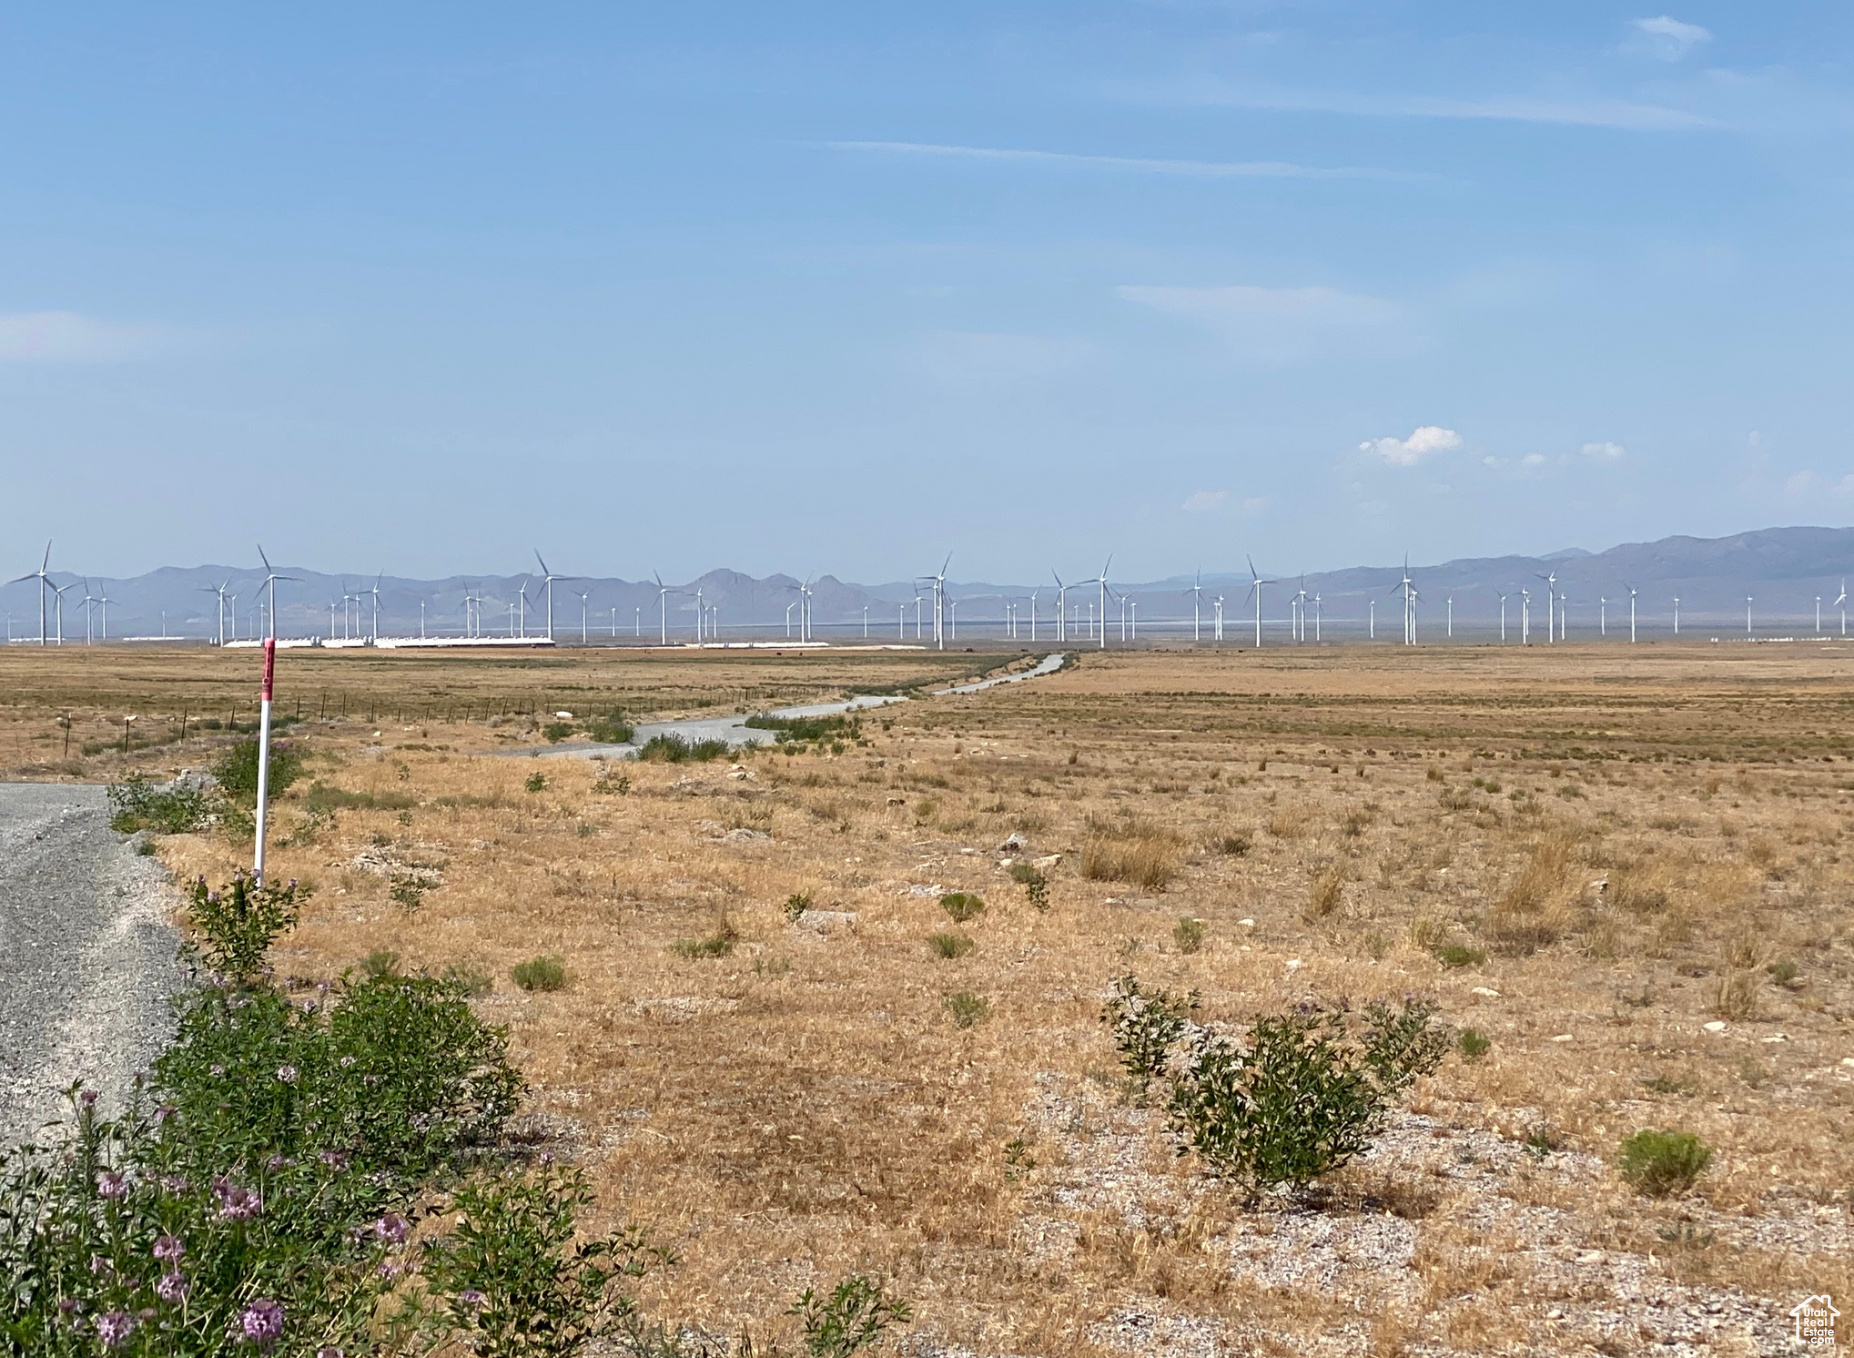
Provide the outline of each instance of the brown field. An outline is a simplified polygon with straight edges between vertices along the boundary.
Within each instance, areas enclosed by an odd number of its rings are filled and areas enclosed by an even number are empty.
[[[283,653],[278,684],[309,770],[278,806],[272,868],[315,887],[302,925],[278,948],[278,970],[311,985],[388,949],[408,968],[477,970],[495,978],[482,1010],[509,1027],[532,1089],[533,1124],[589,1168],[611,1213],[647,1224],[682,1257],[639,1292],[651,1316],[765,1326],[801,1288],[859,1270],[884,1276],[914,1304],[920,1353],[1785,1352],[1786,1310],[1811,1292],[1854,1297],[1849,1111],[1854,1108],[1854,909],[1854,651],[1838,648],[1655,646],[1100,653],[1044,680],[876,711],[844,753],[753,753],[738,767],[478,757],[535,738],[532,711],[716,712],[977,672],[1009,658],[891,653],[761,656],[574,654],[528,658]],[[1158,1115],[1126,1101],[1099,1013],[1109,979],[1129,969],[1151,984],[1200,990],[1213,1021],[1320,997],[1434,996],[1449,1021],[1492,1040],[1479,1061],[1453,1054],[1418,1090],[1375,1155],[1340,1173],[1325,1199],[1251,1207],[1173,1154]],[[254,653],[0,653],[0,757],[18,777],[110,777],[208,763],[234,700],[248,721]],[[1649,1127],[1698,1132],[1717,1154],[1691,1194],[1641,1198],[1614,1171],[1619,1140]],[[157,849],[178,874],[226,875],[248,852],[220,837],[174,836]],[[1000,864],[1013,831],[1031,858],[1060,855],[1042,912]],[[512,964],[543,953],[566,959],[566,990],[526,994],[508,980]],[[936,903],[941,890],[979,893],[990,908],[955,926]],[[979,1022],[957,1027],[946,999],[960,991],[986,1002]],[[925,940],[951,930],[975,942],[961,957],[938,957]],[[312,782],[356,796],[312,815]],[[1183,949],[1182,918],[1204,921],[1202,947]],[[783,905],[802,893],[815,913],[795,927]],[[686,945],[733,939],[721,956]]]

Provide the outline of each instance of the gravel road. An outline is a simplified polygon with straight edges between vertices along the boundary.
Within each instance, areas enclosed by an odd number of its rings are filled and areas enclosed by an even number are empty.
[[[168,917],[175,898],[167,876],[154,859],[137,855],[133,844],[109,829],[105,789],[90,785],[0,784],[0,1144],[15,1144],[63,1112],[62,1091],[79,1079],[113,1102],[159,1050],[172,1023],[166,1000],[180,981],[175,956],[179,938]]]

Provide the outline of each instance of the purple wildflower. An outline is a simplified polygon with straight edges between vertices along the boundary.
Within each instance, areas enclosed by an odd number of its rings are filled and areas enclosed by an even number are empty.
[[[104,1199],[119,1200],[127,1196],[128,1188],[126,1179],[120,1172],[107,1171],[99,1176],[97,1186],[98,1192]]]
[[[181,1272],[175,1271],[162,1274],[158,1280],[155,1288],[157,1295],[162,1301],[172,1304],[177,1304],[187,1296],[190,1286],[188,1279]]]
[[[473,1288],[462,1291],[457,1297],[460,1302],[474,1310],[480,1310],[486,1305],[487,1299],[484,1293],[479,1290]]]
[[[220,1176],[213,1180],[213,1191],[219,1202],[219,1215],[223,1220],[242,1221],[255,1216],[261,1211],[262,1203],[259,1195]]]
[[[153,1113],[154,1120],[157,1126],[162,1125],[174,1118],[177,1114],[177,1109],[174,1105],[164,1104],[156,1107]]]
[[[93,1107],[97,1101],[98,1097],[97,1091],[91,1090],[83,1090],[79,1096],[79,1101],[83,1108],[88,1108]]]
[[[387,1213],[374,1224],[374,1232],[379,1239],[395,1245],[404,1243],[409,1232],[408,1224],[403,1217],[395,1213]]]
[[[225,1068],[222,1064],[214,1063],[209,1068],[209,1072],[214,1078],[221,1077],[225,1074]]]
[[[98,1318],[96,1322],[96,1331],[105,1348],[116,1348],[128,1339],[135,1326],[134,1318],[124,1311],[111,1311]]]
[[[276,1077],[280,1082],[292,1085],[296,1083],[298,1076],[297,1068],[289,1064],[285,1064],[276,1070]]]
[[[260,1299],[250,1304],[241,1314],[239,1320],[244,1342],[252,1343],[267,1351],[281,1335],[284,1319],[283,1307],[273,1300]]]
[[[177,1260],[186,1253],[184,1242],[179,1237],[172,1235],[163,1235],[157,1239],[152,1249],[153,1256],[158,1260],[167,1261]]]

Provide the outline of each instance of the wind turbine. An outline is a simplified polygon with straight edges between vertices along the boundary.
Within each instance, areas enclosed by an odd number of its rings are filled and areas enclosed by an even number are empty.
[[[1196,574],[1193,586],[1184,592],[1192,595],[1193,601],[1194,642],[1201,640],[1200,615],[1200,602],[1202,590],[1201,583],[1201,567]]]
[[[1554,626],[1554,621],[1556,614],[1556,577],[1554,568],[1550,574],[1540,574],[1536,577],[1548,582],[1548,623],[1547,636],[1548,644],[1555,641]]]
[[[1821,635],[1821,597],[1819,594],[1815,596],[1815,634]]]
[[[1401,578],[1389,593],[1401,593],[1403,598],[1404,628],[1404,645],[1416,645],[1416,621],[1413,604],[1420,595],[1408,573],[1408,563],[1406,557]]]
[[[106,643],[108,639],[107,622],[107,607],[108,603],[106,582],[99,580],[99,587],[100,592],[96,600],[100,623],[101,639]]]
[[[379,586],[383,577],[383,571],[376,576],[376,584],[367,591],[371,596],[372,604],[372,620],[370,640],[378,642],[378,634],[379,602],[380,591]]]
[[[1034,588],[1029,597],[1030,611],[1030,639],[1034,643],[1036,639],[1036,603],[1039,591]]]
[[[1254,567],[1252,557],[1245,556],[1252,576],[1252,585],[1250,591],[1255,603],[1254,616],[1255,646],[1260,649],[1262,643],[1262,608],[1263,604],[1262,593],[1265,582],[1257,574]]]
[[[1314,639],[1316,644],[1320,644],[1322,640],[1321,625],[1322,615],[1321,606],[1323,597],[1316,591],[1313,596],[1314,608],[1314,628],[1315,632]]]
[[[582,601],[582,645],[586,645],[588,640],[587,627],[587,613],[589,592],[577,593]]]
[[[1507,618],[1506,603],[1508,595],[1504,593],[1497,594],[1500,605],[1500,638],[1503,645],[1507,640]]]
[[[1599,595],[1599,610],[1600,636],[1606,637],[1606,608],[1607,600],[1606,596]]]
[[[1058,627],[1058,643],[1066,640],[1065,596],[1067,587],[1052,568],[1052,574],[1058,586],[1058,606],[1056,611]]]
[[[653,578],[657,585],[657,595],[659,603],[660,623],[660,643],[667,646],[666,601],[666,597],[672,591],[661,582],[660,573],[653,572]]]
[[[1306,600],[1309,596],[1304,586],[1304,574],[1299,579],[1299,587],[1292,600],[1294,607],[1293,628],[1295,641],[1305,643]]]
[[[1841,584],[1840,593],[1834,602],[1833,606],[1840,610],[1841,618],[1841,635],[1845,637],[1846,633],[1846,609],[1847,593],[1844,579]]]
[[[1636,604],[1637,590],[1630,585],[1629,590],[1630,612],[1630,643],[1634,645],[1637,639],[1636,614]]]
[[[39,614],[40,618],[39,643],[43,648],[47,643],[47,615],[45,597],[45,592],[49,585],[47,570],[51,545],[49,539],[41,566],[37,571],[24,575],[8,583],[17,583],[37,579],[39,588]]]
[[[1215,641],[1220,643],[1224,638],[1224,607],[1225,599],[1223,595],[1219,594],[1213,599],[1213,637]]]
[[[535,548],[536,559],[543,572],[543,581],[546,591],[546,614],[547,628],[546,635],[549,642],[554,639],[553,628],[552,585],[556,579],[565,579],[569,577],[558,577],[553,574]]]
[[[267,574],[260,589],[268,589],[269,638],[274,640],[276,635],[275,584],[279,579],[295,581],[300,579],[278,574],[271,565],[260,544],[258,545],[260,557],[264,564]]]
[[[1529,591],[1523,587],[1519,591],[1521,598],[1521,621],[1522,645],[1530,645],[1530,596]]]
[[[1673,601],[1673,627],[1674,635],[1677,637],[1679,633],[1679,596],[1674,596]]]
[[[1080,584],[1094,583],[1098,585],[1100,606],[1099,613],[1098,649],[1105,649],[1106,643],[1105,635],[1106,605],[1108,597],[1112,592],[1107,583],[1107,571],[1111,563],[1111,553],[1097,578],[1076,582]]]
[[[1447,638],[1452,640],[1452,593],[1446,597],[1446,634]]]
[[[1752,596],[1746,596],[1746,625],[1748,638],[1753,635],[1752,620],[1752,610],[1751,606],[1753,602]]]
[[[229,583],[229,579],[219,587],[208,586],[200,587],[201,591],[213,593],[217,596],[218,613],[217,618],[217,644],[222,647],[225,643],[225,602],[226,590]],[[333,631],[333,605],[331,601],[331,639]]]
[[[951,553],[949,552],[938,574],[920,577],[920,583],[931,583],[933,590],[934,636],[937,649],[944,649],[946,639],[944,629],[946,572],[949,565]]]

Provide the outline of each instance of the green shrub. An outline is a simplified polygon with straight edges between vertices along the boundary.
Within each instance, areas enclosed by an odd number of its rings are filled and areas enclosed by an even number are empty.
[[[813,897],[807,892],[790,894],[783,905],[782,909],[787,921],[795,923],[813,904]]]
[[[1200,951],[1207,933],[1207,924],[1201,919],[1187,916],[1179,919],[1174,926],[1173,935],[1174,943],[1180,952],[1186,954],[1194,954]]]
[[[713,933],[700,938],[684,938],[676,940],[672,946],[677,955],[687,960],[727,956],[733,951],[739,935],[731,923],[724,921]]]
[[[1462,1028],[1457,1037],[1457,1047],[1461,1055],[1467,1060],[1477,1060],[1486,1055],[1493,1045],[1491,1040],[1474,1028]]]
[[[165,834],[189,833],[205,828],[213,814],[214,800],[203,788],[179,783],[164,787],[152,784],[138,772],[122,784],[112,785],[107,789],[111,829],[130,835],[143,829]]]
[[[1241,1041],[1206,1029],[1197,1036],[1183,1071],[1174,1079],[1168,1113],[1181,1151],[1194,1150],[1214,1172],[1235,1177],[1256,1193],[1286,1185],[1301,1187],[1340,1167],[1368,1148],[1385,1123],[1390,1103],[1421,1075],[1437,1067],[1449,1043],[1446,1033],[1432,1022],[1433,1007],[1413,1001],[1396,1010],[1378,1001],[1357,1017],[1341,1009],[1305,1004],[1283,1014],[1257,1016]]]
[[[1109,1026],[1121,1063],[1137,1092],[1143,1096],[1153,1080],[1163,1074],[1170,1051],[1185,1031],[1191,1015],[1200,1005],[1196,991],[1177,997],[1164,990],[1144,991],[1135,976],[1128,974],[1114,980],[1102,1017]]]
[[[776,743],[853,739],[861,735],[860,719],[846,714],[831,714],[820,716],[783,718],[763,715],[751,715],[742,723],[749,728],[774,731]]]
[[[1486,952],[1460,944],[1446,944],[1435,949],[1435,956],[1446,967],[1454,969],[1480,965],[1485,962]]]
[[[418,799],[409,793],[391,792],[357,792],[336,788],[316,779],[303,797],[303,803],[310,812],[330,812],[336,810],[408,810],[418,805]]]
[[[546,1163],[529,1170],[512,1169],[466,1181],[451,1202],[455,1229],[424,1244],[422,1270],[427,1285],[443,1304],[427,1327],[437,1339],[460,1335],[467,1351],[485,1358],[572,1358],[598,1340],[617,1334],[620,1324],[635,1315],[635,1304],[620,1288],[672,1255],[649,1245],[642,1231],[622,1229],[601,1237],[577,1239],[576,1216],[596,1200],[582,1171]]]
[[[544,790],[547,785],[547,780],[544,774],[537,771],[528,776],[524,784],[525,790],[529,793],[538,793]]]
[[[959,958],[970,952],[974,946],[974,941],[968,936],[947,932],[931,934],[927,940],[934,953],[941,958],[951,960]]]
[[[558,743],[564,740],[573,733],[574,728],[571,723],[560,721],[549,723],[542,727],[541,734],[550,743]]]
[[[202,934],[198,948],[213,971],[246,982],[255,977],[272,942],[296,924],[302,900],[309,894],[293,880],[281,886],[269,881],[261,885],[241,871],[223,889],[211,890],[203,876],[197,878],[190,891],[188,913],[192,925]]]
[[[585,731],[594,742],[605,744],[622,744],[630,742],[635,733],[633,726],[624,722],[615,711],[611,716],[593,718],[586,723]]]
[[[1659,1197],[1687,1191],[1710,1164],[1712,1152],[1696,1134],[1670,1131],[1644,1130],[1622,1141],[1618,1167],[1625,1180],[1645,1195]]]
[[[1775,984],[1787,988],[1793,988],[1800,975],[1800,968],[1796,962],[1786,958],[1771,962],[1766,969]]]
[[[564,960],[557,956],[539,956],[515,965],[511,970],[511,978],[521,990],[550,992],[564,989],[568,980]]]
[[[1248,854],[1252,847],[1251,839],[1246,834],[1232,834],[1220,838],[1216,843],[1217,850],[1223,854],[1240,857]]]
[[[458,964],[450,964],[440,978],[466,998],[479,998],[490,993],[493,988],[493,982],[490,975],[478,969]]]
[[[941,896],[939,904],[955,923],[966,923],[984,912],[987,904],[977,895],[965,892],[950,892]]]
[[[888,1295],[880,1284],[864,1276],[854,1275],[837,1284],[828,1296],[820,1297],[808,1288],[788,1313],[800,1319],[807,1358],[850,1358],[880,1344],[891,1326],[909,1321],[912,1312],[905,1303]]]
[[[1013,880],[1022,885],[1032,906],[1040,911],[1046,911],[1049,907],[1048,878],[1032,864],[1016,861],[1008,871]]]
[[[212,767],[211,771],[221,790],[230,797],[242,801],[254,801],[257,793],[259,750],[259,740],[252,738],[237,741],[226,749]],[[270,751],[267,788],[269,797],[278,797],[302,775],[302,755],[289,742],[272,739]]]
[[[945,1004],[956,1026],[962,1029],[971,1028],[988,1017],[990,1008],[989,1001],[973,992],[963,990],[945,995]]]
[[[361,966],[364,973],[370,978],[377,978],[397,973],[400,954],[396,951],[388,949],[380,949],[370,952],[362,961]]]
[[[708,762],[728,755],[731,748],[725,740],[707,740],[692,742],[674,733],[654,736],[639,750],[637,758],[644,761],[673,763],[694,762]]]

